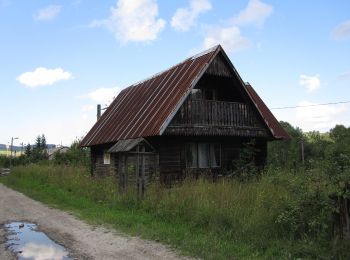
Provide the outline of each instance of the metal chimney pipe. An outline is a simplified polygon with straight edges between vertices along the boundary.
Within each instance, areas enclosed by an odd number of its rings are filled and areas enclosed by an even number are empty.
[[[98,121],[101,116],[101,104],[97,104],[97,119]]]

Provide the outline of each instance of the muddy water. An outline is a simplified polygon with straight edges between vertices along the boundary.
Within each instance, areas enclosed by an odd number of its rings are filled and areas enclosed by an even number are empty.
[[[8,233],[6,245],[8,248],[10,250],[16,254],[19,260],[69,260],[73,258],[68,257],[68,253],[64,247],[57,244],[48,237],[45,233],[37,231],[37,226],[31,223],[15,222],[11,222],[13,223],[6,224],[5,227],[7,229]]]

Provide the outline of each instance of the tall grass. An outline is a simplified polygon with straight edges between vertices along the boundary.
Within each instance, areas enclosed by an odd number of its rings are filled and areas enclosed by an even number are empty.
[[[15,167],[11,175],[1,180],[6,184],[22,191],[37,199],[74,212],[78,215],[92,222],[109,224],[132,234],[161,241],[177,247],[187,254],[209,259],[254,258],[312,258],[320,256],[340,258],[350,253],[341,244],[325,239],[330,232],[332,210],[327,196],[328,186],[304,175],[271,170],[259,180],[244,183],[233,180],[223,179],[214,183],[204,180],[188,180],[170,189],[154,184],[150,186],[143,200],[139,200],[132,192],[124,195],[118,194],[116,178],[111,177],[99,178],[93,177],[83,168],[76,167],[43,165]],[[316,193],[315,200],[320,200],[322,204],[312,201]],[[304,205],[305,200],[315,205]]]

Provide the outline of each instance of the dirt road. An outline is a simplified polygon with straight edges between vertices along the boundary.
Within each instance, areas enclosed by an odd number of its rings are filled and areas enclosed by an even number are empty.
[[[138,238],[126,236],[102,227],[94,227],[83,222],[65,212],[55,209],[49,208],[46,206],[0,184],[0,259],[14,259],[9,252],[5,250],[5,232],[3,224],[13,221],[25,221],[38,224],[39,229],[47,234],[51,239],[67,248],[73,258],[80,259],[181,259],[172,250],[158,243],[143,240]]]

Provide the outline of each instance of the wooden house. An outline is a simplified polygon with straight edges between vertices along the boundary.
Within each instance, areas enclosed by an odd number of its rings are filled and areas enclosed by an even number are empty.
[[[170,68],[147,79],[130,86],[122,91],[118,95],[81,142],[81,146],[91,148],[91,155],[94,174],[99,175],[111,174],[116,176],[122,190],[130,186],[137,188],[141,193],[152,178],[157,179],[164,183],[183,178],[190,172],[201,172],[205,174],[215,174],[231,168],[234,161],[238,156],[244,144],[254,138],[257,151],[255,160],[257,165],[264,165],[266,160],[267,141],[288,138],[288,135],[252,87],[243,81],[224,51],[220,45],[208,50],[198,54]]]

